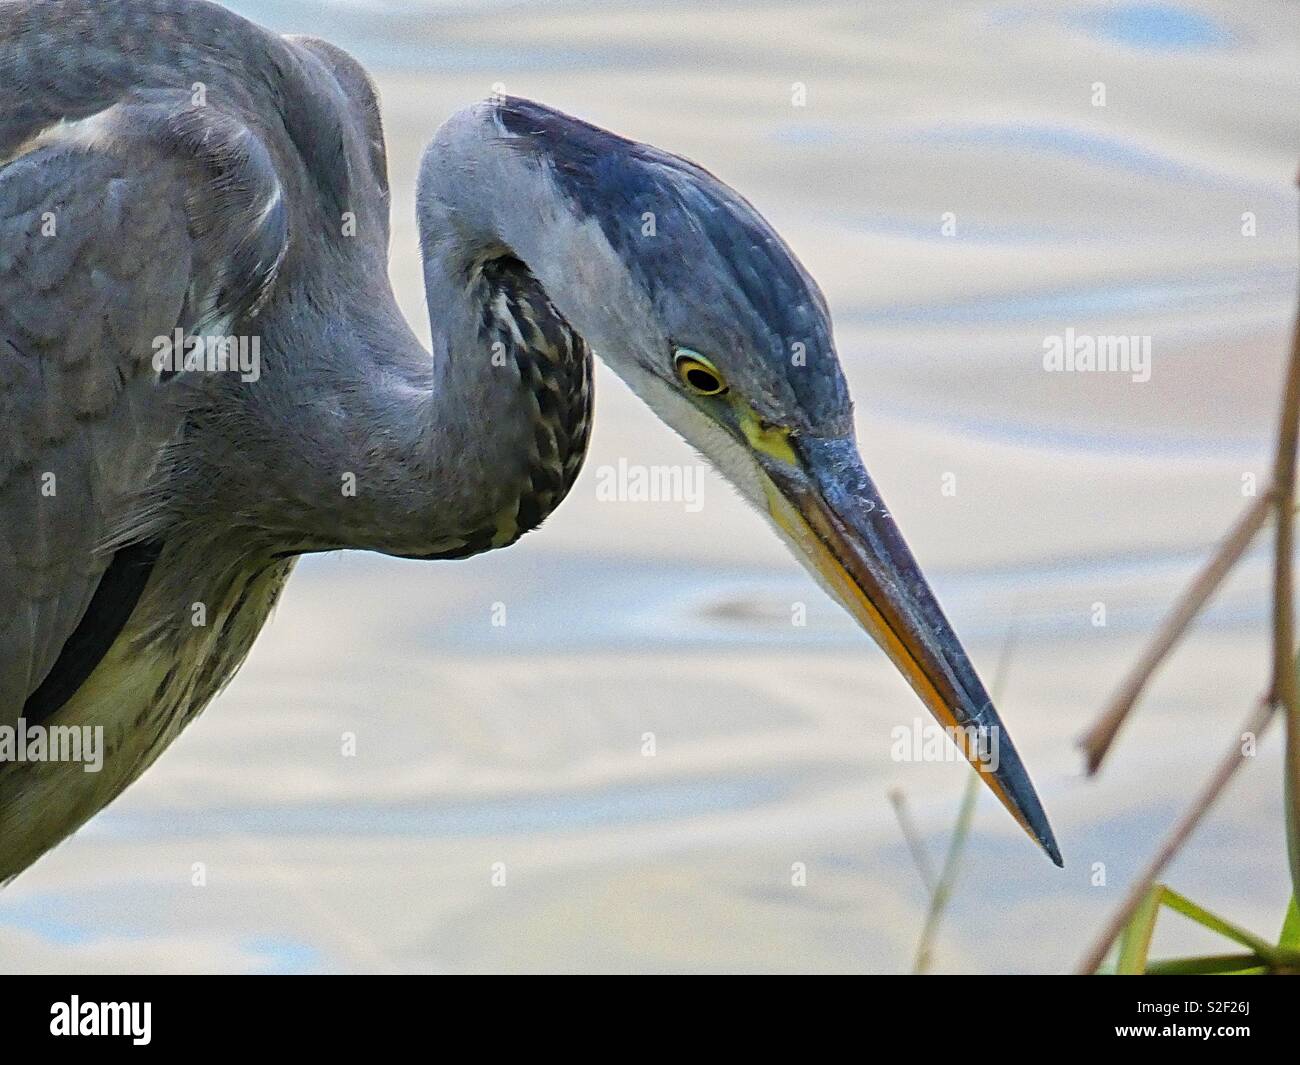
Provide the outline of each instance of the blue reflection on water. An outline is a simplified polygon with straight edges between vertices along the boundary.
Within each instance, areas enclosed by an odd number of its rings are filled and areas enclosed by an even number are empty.
[[[648,784],[623,785],[586,791],[464,801],[439,798],[399,803],[310,803],[277,806],[195,810],[169,809],[155,813],[107,811],[99,820],[99,828],[117,838],[209,837],[227,834],[296,837],[393,836],[427,838],[451,838],[578,830],[666,819],[685,819],[705,814],[746,809],[784,799],[797,782],[797,774],[783,773],[739,779],[704,778]]]
[[[257,937],[246,941],[242,945],[248,952],[258,956],[260,960],[259,971],[274,974],[294,974],[312,971],[322,968],[324,960],[320,952],[310,945],[300,941],[276,937]]]
[[[1238,307],[1247,299],[1261,304],[1275,300],[1282,304],[1292,296],[1296,268],[1290,263],[1268,263],[1252,268],[1233,267],[1196,276],[1108,280],[1088,285],[1065,285],[1049,290],[1016,290],[1003,293],[985,293],[942,303],[927,301],[910,305],[841,307],[836,312],[837,323],[870,324],[918,323],[931,325],[1005,322],[1076,321],[1086,315],[1144,315],[1176,312],[1191,307],[1203,310],[1210,306]]]
[[[779,574],[762,568],[699,566],[626,557],[552,557],[549,565],[512,572],[498,559],[498,575],[518,590],[510,612],[511,648],[516,653],[678,648],[696,654],[723,647],[762,647],[793,653],[854,647],[864,655],[877,653],[849,616],[819,592],[794,565]],[[931,580],[968,643],[1003,638],[1007,617],[987,604],[1022,591],[1016,615],[1041,638],[1072,637],[1079,631],[1078,602],[1091,602],[1098,587],[1122,589],[1143,581],[1162,581],[1177,586],[1204,560],[1201,546],[1182,551],[1129,551],[1123,554],[1017,561],[1014,565],[931,573]],[[413,634],[419,649],[454,647],[460,655],[500,655],[500,639],[477,620],[443,619]],[[1228,632],[1259,624],[1267,611],[1264,599],[1248,589],[1216,599],[1200,621],[1202,630]],[[1146,632],[1161,619],[1168,605],[1160,598],[1133,603],[1111,622],[1109,631]],[[1267,551],[1263,543],[1247,557],[1241,577],[1262,588]],[[653,788],[640,797],[668,808],[685,798]],[[790,605],[807,603],[808,625],[791,626]],[[1060,590],[1048,600],[1031,593],[1046,586]],[[538,816],[537,811],[513,811],[508,818]],[[581,800],[591,805],[612,800],[597,796]]]
[[[1097,36],[1113,42],[1150,50],[1207,50],[1229,47],[1233,42],[1233,36],[1226,28],[1204,14],[1171,4],[1153,3],[1133,3],[1099,8],[1079,15],[1075,20],[1078,25]]]
[[[1207,171],[1201,171],[1173,158],[1124,139],[1065,125],[1019,122],[939,123],[912,134],[913,139],[951,145],[1005,147],[1011,149],[1056,153],[1125,171],[1177,181],[1196,179],[1216,184],[1221,180]]]
[[[33,897],[15,905],[11,904],[0,910],[0,923],[32,933],[51,943],[63,946],[75,946],[85,944],[96,938],[95,934],[83,926],[70,922],[60,915],[67,910],[66,899],[61,905],[52,894]]]

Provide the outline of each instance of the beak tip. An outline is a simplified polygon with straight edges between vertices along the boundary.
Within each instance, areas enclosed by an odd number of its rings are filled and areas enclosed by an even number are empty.
[[[1058,868],[1064,868],[1064,861],[1046,813],[1025,768],[1009,739],[1003,740],[1001,772],[994,774],[994,789],[1008,810],[1030,836]]]
[[[1024,819],[1024,826],[1043,851],[1058,868],[1064,868],[1064,861],[1047,817],[1032,790],[1030,794],[1033,799],[1032,805],[1027,809],[1022,804],[1022,815]]]

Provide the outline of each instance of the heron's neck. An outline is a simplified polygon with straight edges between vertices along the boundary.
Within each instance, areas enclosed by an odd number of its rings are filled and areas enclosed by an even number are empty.
[[[298,384],[291,410],[312,409],[314,433],[309,440],[293,441],[294,426],[274,410],[264,412],[267,423],[282,426],[276,449],[284,460],[260,475],[270,483],[267,497],[299,502],[286,528],[274,530],[277,543],[297,552],[348,547],[422,558],[460,558],[511,543],[545,519],[571,488],[586,454],[592,406],[592,355],[588,344],[554,305],[532,269],[512,253],[511,232],[476,228],[470,208],[434,220],[422,203],[421,226],[432,352],[418,344],[386,285],[369,285],[329,307],[307,295],[283,301],[295,312],[282,319],[272,346],[287,351],[313,349],[321,372]],[[350,276],[383,277],[384,263],[379,259],[349,266]]]
[[[253,501],[267,500],[271,507],[249,510],[251,524],[266,534],[266,548],[273,553],[355,548],[421,558],[460,558],[508,544],[539,524],[571,488],[585,454],[591,410],[591,357],[585,344],[550,307],[534,278],[515,260],[499,259],[482,262],[452,299],[430,300],[433,356],[412,333],[385,284],[326,309],[306,296],[285,301],[295,312],[265,321],[270,348],[279,352],[311,351],[315,372],[295,379],[292,394],[249,386],[245,399],[257,407],[258,439],[232,441],[232,450],[255,449],[273,461],[224,461],[215,469],[194,469],[195,479],[222,486],[217,506],[233,520]],[[196,485],[189,495],[208,496]]]
[[[430,557],[463,557],[510,543],[542,522],[570,490],[586,454],[592,406],[592,357],[588,345],[551,304],[542,286],[522,262],[498,248],[491,248],[432,285],[426,279],[433,351],[433,379],[428,401],[426,446],[437,504],[434,524],[448,541],[416,553]]]
[[[419,179],[418,209],[433,357],[423,370],[406,372],[406,383],[379,389],[380,409],[370,415],[391,426],[393,410],[412,436],[382,437],[376,461],[403,475],[388,499],[389,521],[379,550],[425,557],[459,557],[509,543],[539,523],[571,488],[586,450],[591,412],[592,347],[615,366],[633,362],[626,340],[644,333],[633,324],[643,301],[592,220],[582,217],[541,173],[537,161],[504,142],[489,106],[464,111],[444,125],[424,156]]]

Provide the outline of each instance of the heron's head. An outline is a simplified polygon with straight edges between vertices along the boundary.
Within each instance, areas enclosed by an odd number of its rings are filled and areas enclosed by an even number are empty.
[[[991,702],[858,456],[849,391],[834,346],[828,306],[819,288],[783,240],[750,203],[707,171],[680,157],[620,137],[535,103],[511,98],[475,109],[449,122],[451,138],[464,140],[465,126],[489,128],[493,147],[460,168],[457,180],[479,183],[475,204],[498,195],[486,210],[465,201],[455,226],[480,209],[493,218],[469,221],[496,234],[539,277],[551,299],[605,361],[668,423],[709,459],[764,516],[826,590],[875,638],[936,718],[948,728],[1005,806],[1058,864],[1061,860],[1043,809]],[[445,203],[455,191],[427,160],[421,195]]]

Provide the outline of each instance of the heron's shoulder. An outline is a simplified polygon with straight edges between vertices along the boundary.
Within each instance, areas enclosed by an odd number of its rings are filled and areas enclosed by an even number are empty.
[[[223,115],[244,125],[264,142],[292,204],[313,202],[334,219],[367,199],[367,190],[386,196],[382,139],[373,89],[361,65],[341,50],[309,38],[289,39],[206,0],[22,0],[4,5],[0,27],[0,159],[57,125],[85,121],[114,107],[148,98],[167,101],[173,111],[194,110]]]
[[[355,121],[364,143],[364,154],[368,159],[374,178],[386,197],[388,190],[386,146],[381,113],[379,89],[374,79],[362,64],[346,50],[321,38],[303,35],[286,35],[283,40],[303,57],[310,57],[319,62],[338,87],[343,99],[343,107]]]

